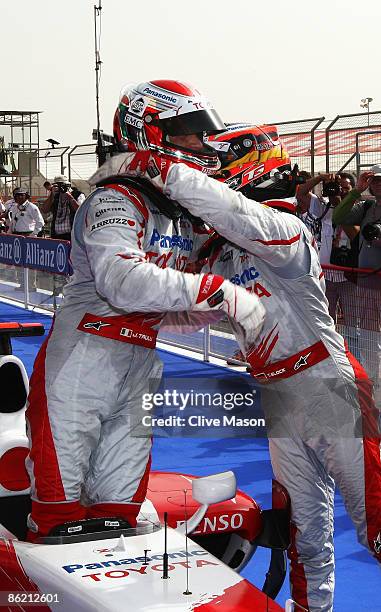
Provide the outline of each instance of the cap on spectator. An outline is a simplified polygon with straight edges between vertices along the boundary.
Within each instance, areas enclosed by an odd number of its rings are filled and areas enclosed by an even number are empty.
[[[20,195],[24,195],[29,194],[28,190],[26,188],[22,187],[19,187],[13,190],[13,196]]]
[[[70,182],[66,176],[64,175],[57,175],[54,179],[54,183],[57,183],[70,184]]]
[[[375,165],[371,167],[370,171],[374,173],[374,176],[381,176],[381,165]]]

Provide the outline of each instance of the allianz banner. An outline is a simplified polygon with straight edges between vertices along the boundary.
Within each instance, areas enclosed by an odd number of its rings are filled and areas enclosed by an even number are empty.
[[[0,237],[0,263],[6,264],[10,265],[23,266],[23,261],[22,246],[24,239],[23,237],[19,236],[3,234],[1,232]]]
[[[72,270],[69,259],[70,253],[70,242],[64,241],[42,238],[25,237],[17,235],[5,234],[0,234],[0,263],[37,269],[52,273],[65,275],[72,274]]]

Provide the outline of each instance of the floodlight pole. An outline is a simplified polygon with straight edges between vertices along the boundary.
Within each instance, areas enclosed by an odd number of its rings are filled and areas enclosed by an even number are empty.
[[[100,126],[99,92],[100,73],[100,69],[102,62],[100,58],[100,52],[98,42],[98,19],[99,21],[99,26],[101,23],[101,13],[102,9],[101,0],[99,0],[98,5],[94,5],[94,25],[95,47],[95,63],[96,85],[96,105],[97,127],[97,148],[98,162],[100,166],[103,163],[104,159],[103,145],[102,140]]]
[[[367,97],[363,99],[361,99],[360,107],[367,109],[367,114],[368,126],[369,128],[370,122],[370,104],[373,100],[373,98],[371,97]]]

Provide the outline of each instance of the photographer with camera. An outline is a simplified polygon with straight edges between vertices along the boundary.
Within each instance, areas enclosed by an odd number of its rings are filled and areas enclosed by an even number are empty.
[[[319,251],[319,258],[322,265],[330,264],[345,267],[353,267],[357,265],[357,257],[358,249],[357,240],[358,228],[348,226],[344,228],[333,221],[333,212],[347,193],[351,192],[355,185],[354,177],[348,173],[340,173],[338,174],[321,174],[308,180],[298,188],[297,198],[302,219],[315,238]],[[326,294],[329,304],[329,313],[335,321],[338,302],[346,324],[355,327],[356,323],[352,315],[355,296],[355,285],[346,279],[343,272],[332,270],[325,270]],[[315,195],[312,191],[319,183],[323,183],[321,197]]]
[[[85,195],[78,190],[72,187],[67,177],[63,175],[55,176],[49,195],[41,207],[42,212],[45,214],[52,212],[51,237],[69,241],[71,240],[71,231],[76,210],[82,204],[85,199]]]
[[[381,403],[380,373],[381,351],[381,277],[379,273],[381,269],[381,165],[375,165],[368,171],[361,174],[355,187],[341,202],[333,212],[333,223],[355,224],[360,226],[358,268],[371,269],[369,273],[359,274],[358,283],[357,309],[360,320],[360,347],[361,361],[369,376],[373,381],[377,399]],[[361,200],[361,194],[368,189],[373,198]]]
[[[333,222],[337,224],[342,223],[360,225],[359,258],[359,268],[367,268],[375,270],[381,267],[381,165],[375,165],[368,171],[361,174],[355,188],[343,198],[340,204],[333,212]],[[368,189],[373,197],[373,199],[361,200],[362,193]]]

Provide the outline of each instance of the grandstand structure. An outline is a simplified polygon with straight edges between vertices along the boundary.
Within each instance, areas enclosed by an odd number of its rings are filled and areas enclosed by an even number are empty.
[[[39,137],[39,116],[42,111],[29,111],[8,110],[4,111],[0,111],[0,190],[7,196],[16,185],[22,185],[32,189],[32,177],[36,175],[38,167],[37,159],[40,146]]]

